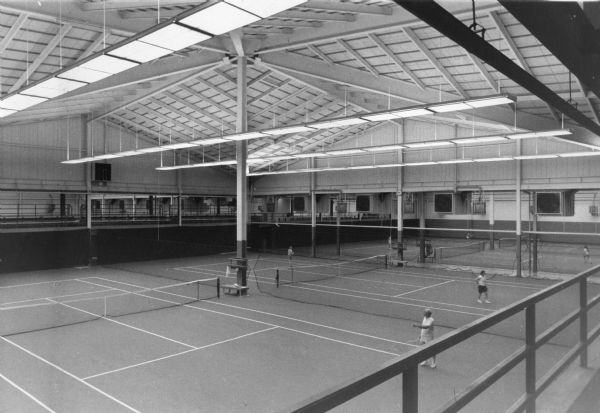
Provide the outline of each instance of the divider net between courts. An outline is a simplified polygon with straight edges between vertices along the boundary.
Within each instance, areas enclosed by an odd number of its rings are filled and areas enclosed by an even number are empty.
[[[89,293],[83,293],[78,297],[71,296],[65,299],[57,299],[47,298],[42,302],[26,305],[10,307],[0,307],[0,317],[2,321],[0,328],[0,336],[8,336],[78,324],[105,318],[113,318],[191,304],[203,300],[215,299],[220,297],[220,283],[219,278],[213,278],[175,284],[154,288],[147,288],[128,291],[107,286],[107,290]]]

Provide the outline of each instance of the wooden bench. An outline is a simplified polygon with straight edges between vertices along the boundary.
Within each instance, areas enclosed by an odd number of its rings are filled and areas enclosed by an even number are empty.
[[[221,284],[221,288],[225,294],[233,295],[238,296],[245,295],[244,293],[248,291],[249,287],[247,286],[243,286],[236,284]]]

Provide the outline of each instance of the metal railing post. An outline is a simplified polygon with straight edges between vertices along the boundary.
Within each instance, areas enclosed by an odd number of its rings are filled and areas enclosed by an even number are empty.
[[[527,400],[525,406],[525,411],[528,413],[535,413],[536,409],[536,351],[535,347],[536,343],[536,319],[535,303],[526,308],[525,313],[525,337],[526,341],[525,358],[526,394]]]
[[[402,373],[402,413],[418,413],[418,364],[416,364]]]
[[[580,366],[587,369],[588,363],[588,343],[587,308],[587,278],[583,277],[579,282],[580,306],[580,315],[579,320],[580,336],[579,340],[581,345],[580,360]]]

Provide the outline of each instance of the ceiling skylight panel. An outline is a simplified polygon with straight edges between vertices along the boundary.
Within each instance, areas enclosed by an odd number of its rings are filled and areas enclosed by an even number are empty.
[[[135,40],[109,52],[110,55],[126,59],[133,60],[140,63],[148,62],[172,53],[172,50],[157,46],[137,40]]]
[[[239,8],[223,2],[220,2],[199,11],[181,20],[180,23],[193,27],[216,36],[225,33],[252,23],[261,19],[260,17]]]
[[[22,93],[26,95],[36,96],[46,98],[53,98],[59,96],[68,92],[87,85],[87,83],[59,78],[51,78],[46,80],[24,90]]]
[[[20,94],[16,94],[0,100],[0,109],[7,109],[15,111],[23,110],[30,107],[46,101],[49,99],[35,96],[31,96]]]
[[[140,38],[140,41],[174,51],[181,50],[201,42],[210,38],[209,35],[193,30],[177,24],[172,24]]]

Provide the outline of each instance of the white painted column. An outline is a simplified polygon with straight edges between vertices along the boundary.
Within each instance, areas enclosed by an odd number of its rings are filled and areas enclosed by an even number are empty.
[[[241,269],[237,271],[237,283],[243,286],[247,286],[247,221],[248,207],[247,156],[248,148],[246,140],[236,141],[236,155],[237,163],[236,186],[237,203],[236,212],[236,247],[237,259]],[[247,132],[247,58],[244,56],[238,56],[237,63],[237,106],[236,133]]]

